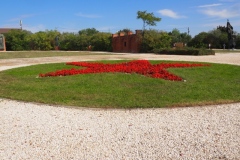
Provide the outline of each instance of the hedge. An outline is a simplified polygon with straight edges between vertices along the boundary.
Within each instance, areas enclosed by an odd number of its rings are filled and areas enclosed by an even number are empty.
[[[201,49],[191,48],[187,48],[185,49],[161,49],[157,51],[155,49],[154,53],[159,54],[175,55],[196,55],[194,56],[201,55],[215,55],[215,51],[213,50]]]

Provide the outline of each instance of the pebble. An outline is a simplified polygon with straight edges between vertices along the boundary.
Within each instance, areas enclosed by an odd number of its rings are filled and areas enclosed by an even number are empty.
[[[240,159],[240,103],[209,106],[180,108],[144,109],[133,109],[129,110],[121,109],[100,109],[74,108],[22,102],[0,98],[0,155],[1,160],[56,159],[107,159],[111,160],[120,159],[218,159]]]

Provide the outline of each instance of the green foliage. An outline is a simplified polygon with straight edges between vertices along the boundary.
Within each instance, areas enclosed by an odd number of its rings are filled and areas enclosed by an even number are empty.
[[[143,43],[144,47],[143,53],[144,52],[155,52],[153,51],[158,50],[162,48],[169,48],[171,43],[171,36],[170,36],[165,32],[160,31],[151,29],[152,30],[146,30],[145,33],[145,39]]]
[[[190,43],[191,37],[191,36],[186,33],[187,32],[182,33],[181,34],[179,30],[175,28],[175,30],[174,28],[171,32],[167,33],[171,36],[172,40],[171,43],[173,47],[174,42],[175,43],[182,42],[182,43],[187,44],[189,41]]]
[[[155,53],[160,54],[176,55],[196,55],[194,56],[199,55],[215,55],[215,51],[211,50],[208,50],[203,48],[199,49],[189,48],[185,48],[181,49],[165,49],[155,50]]]
[[[240,49],[240,33],[236,35],[236,47],[234,48],[239,49]]]
[[[17,30],[13,30],[6,34],[5,33],[6,41],[6,46],[7,50],[15,51],[30,50],[45,50],[43,51],[53,50],[56,44],[55,39],[58,35],[60,44],[59,46],[61,50],[87,50],[88,45],[92,45],[92,49],[96,50],[97,51],[111,51],[111,34],[109,33],[101,33],[94,28],[89,28],[78,31],[78,34],[70,33],[62,33],[62,34],[55,30],[49,30],[37,32],[33,34],[33,33],[26,31]]]
[[[94,28],[88,28],[86,29],[81,30],[77,33],[79,33],[79,35],[84,35],[91,36],[100,32]]]
[[[12,30],[6,34],[4,34],[6,39],[6,49],[10,51],[37,50],[54,50],[56,43],[55,39],[58,35],[60,44],[59,46],[61,50],[83,50],[81,51],[87,50],[88,46],[91,45],[93,51],[112,51],[111,43],[112,43],[111,33],[101,32],[98,31],[94,28],[88,28],[79,31],[78,33],[60,33],[55,30],[49,30],[32,33],[28,31],[24,30]],[[199,48],[208,48],[208,44],[211,43],[211,48],[222,49],[224,43],[226,46],[226,50],[228,47],[228,37],[227,33],[223,30],[219,29],[215,29],[211,31],[207,32],[202,32],[197,35],[193,38],[185,32],[181,33],[178,29],[174,29],[166,35],[164,32],[162,32],[150,29],[151,30],[145,30],[145,26],[150,25],[156,25],[156,22],[162,20],[159,18],[154,16],[153,13],[148,13],[145,11],[138,11],[138,19],[142,19],[144,23],[144,31],[141,36],[142,42],[142,52],[156,52],[162,48],[167,48],[172,47],[174,43],[179,42],[186,43],[188,47]],[[237,34],[234,36],[236,44],[235,48],[240,49],[240,34],[235,33]],[[124,32],[126,33],[132,30],[126,28],[118,32]]]
[[[207,48],[207,47],[209,43],[207,40],[208,33],[204,32],[202,32],[200,33],[193,38],[188,44],[188,46],[190,46],[196,48]]]
[[[48,37],[46,32],[45,32],[39,31],[41,32],[38,32],[31,36],[31,42],[34,47],[33,49],[36,50],[49,50],[53,49],[51,45],[51,39]]]
[[[211,48],[223,48],[223,44],[226,44],[227,47],[228,41],[228,37],[227,33],[222,31],[219,29],[215,29],[213,30],[208,32],[207,41],[211,44]]]
[[[109,33],[99,32],[94,29],[85,29],[80,31],[79,30],[79,34],[69,33],[64,33],[61,35],[60,42],[60,49],[63,50],[87,50],[88,46],[92,45],[92,50],[97,51],[111,51],[111,34]]]
[[[169,32],[169,34],[172,38],[172,42],[171,43],[173,44],[177,42],[180,42],[180,34],[181,34],[179,30],[175,28],[174,30],[173,28],[172,32]]]
[[[226,49],[227,47],[228,41],[228,37],[227,33],[223,30],[219,29],[214,29],[214,30],[207,32],[202,32],[195,36],[188,44],[188,46],[191,46],[197,48],[208,48],[208,45],[211,44],[211,48],[213,48],[222,49],[224,44],[226,45]]]
[[[6,42],[7,50],[17,51],[28,50],[50,50],[54,49],[54,40],[56,36],[60,34],[59,32],[55,31],[44,31],[46,32],[41,31],[33,34],[33,33],[23,30],[12,30],[6,34]]]
[[[77,49],[76,50],[87,50],[87,48],[91,43],[91,37],[93,36],[88,36],[87,34],[84,34],[80,35],[76,35],[76,43]],[[71,50],[75,50],[76,49],[69,49]]]
[[[111,51],[112,49],[112,38],[110,33],[98,33],[94,35],[91,38],[91,44],[93,48],[92,49],[92,50],[97,51]]]
[[[153,15],[155,14],[151,13],[147,13],[147,11],[138,11],[137,14],[137,19],[142,19],[143,21],[143,30],[145,30],[145,27],[149,25],[150,26],[156,26],[156,22],[162,21],[160,20],[162,19]]]
[[[64,33],[61,35],[60,42],[60,49],[63,50],[79,50],[77,44],[77,35],[73,33]]]
[[[24,50],[28,50],[29,48],[28,44],[29,40],[29,36],[31,36],[31,33],[27,31],[23,30],[24,31],[20,30],[11,30],[11,31],[6,34],[5,33],[6,43],[6,49],[11,51],[15,51],[17,50],[21,51]]]
[[[208,50],[204,48],[203,48],[199,49],[197,56],[198,55],[215,55],[215,51],[213,50]]]
[[[50,46],[51,44],[51,49],[55,49],[54,48],[56,44],[55,39],[57,38],[55,37],[60,37],[61,35],[61,33],[56,30],[46,30],[45,33],[46,33],[49,40]]]
[[[186,44],[193,38],[185,32],[186,33],[181,33],[180,36],[180,42],[186,43]]]

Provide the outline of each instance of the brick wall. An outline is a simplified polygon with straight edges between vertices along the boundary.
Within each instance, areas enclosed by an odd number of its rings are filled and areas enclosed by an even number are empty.
[[[113,52],[125,52],[136,53],[140,52],[141,42],[141,35],[142,31],[140,30],[136,30],[136,34],[131,33],[133,32],[128,32],[127,34],[122,32],[118,34],[113,34],[112,37],[112,44]]]
[[[6,51],[6,47],[5,38],[1,33],[0,36],[0,53],[2,51]]]

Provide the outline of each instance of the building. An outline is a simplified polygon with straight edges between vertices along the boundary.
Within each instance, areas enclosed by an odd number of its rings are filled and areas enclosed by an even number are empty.
[[[0,28],[0,34],[8,33],[9,31],[14,30],[21,30],[18,28]]]
[[[6,46],[5,39],[3,34],[0,34],[0,53],[2,51],[6,51]]]
[[[0,51],[6,51],[6,40],[4,36],[4,34],[5,34],[12,30],[22,30],[18,28],[0,28]]]
[[[120,52],[139,53],[141,48],[141,40],[142,30],[136,30],[136,32],[134,35],[132,32],[124,33],[126,32],[121,32],[118,34],[112,34],[112,46],[113,52]]]

